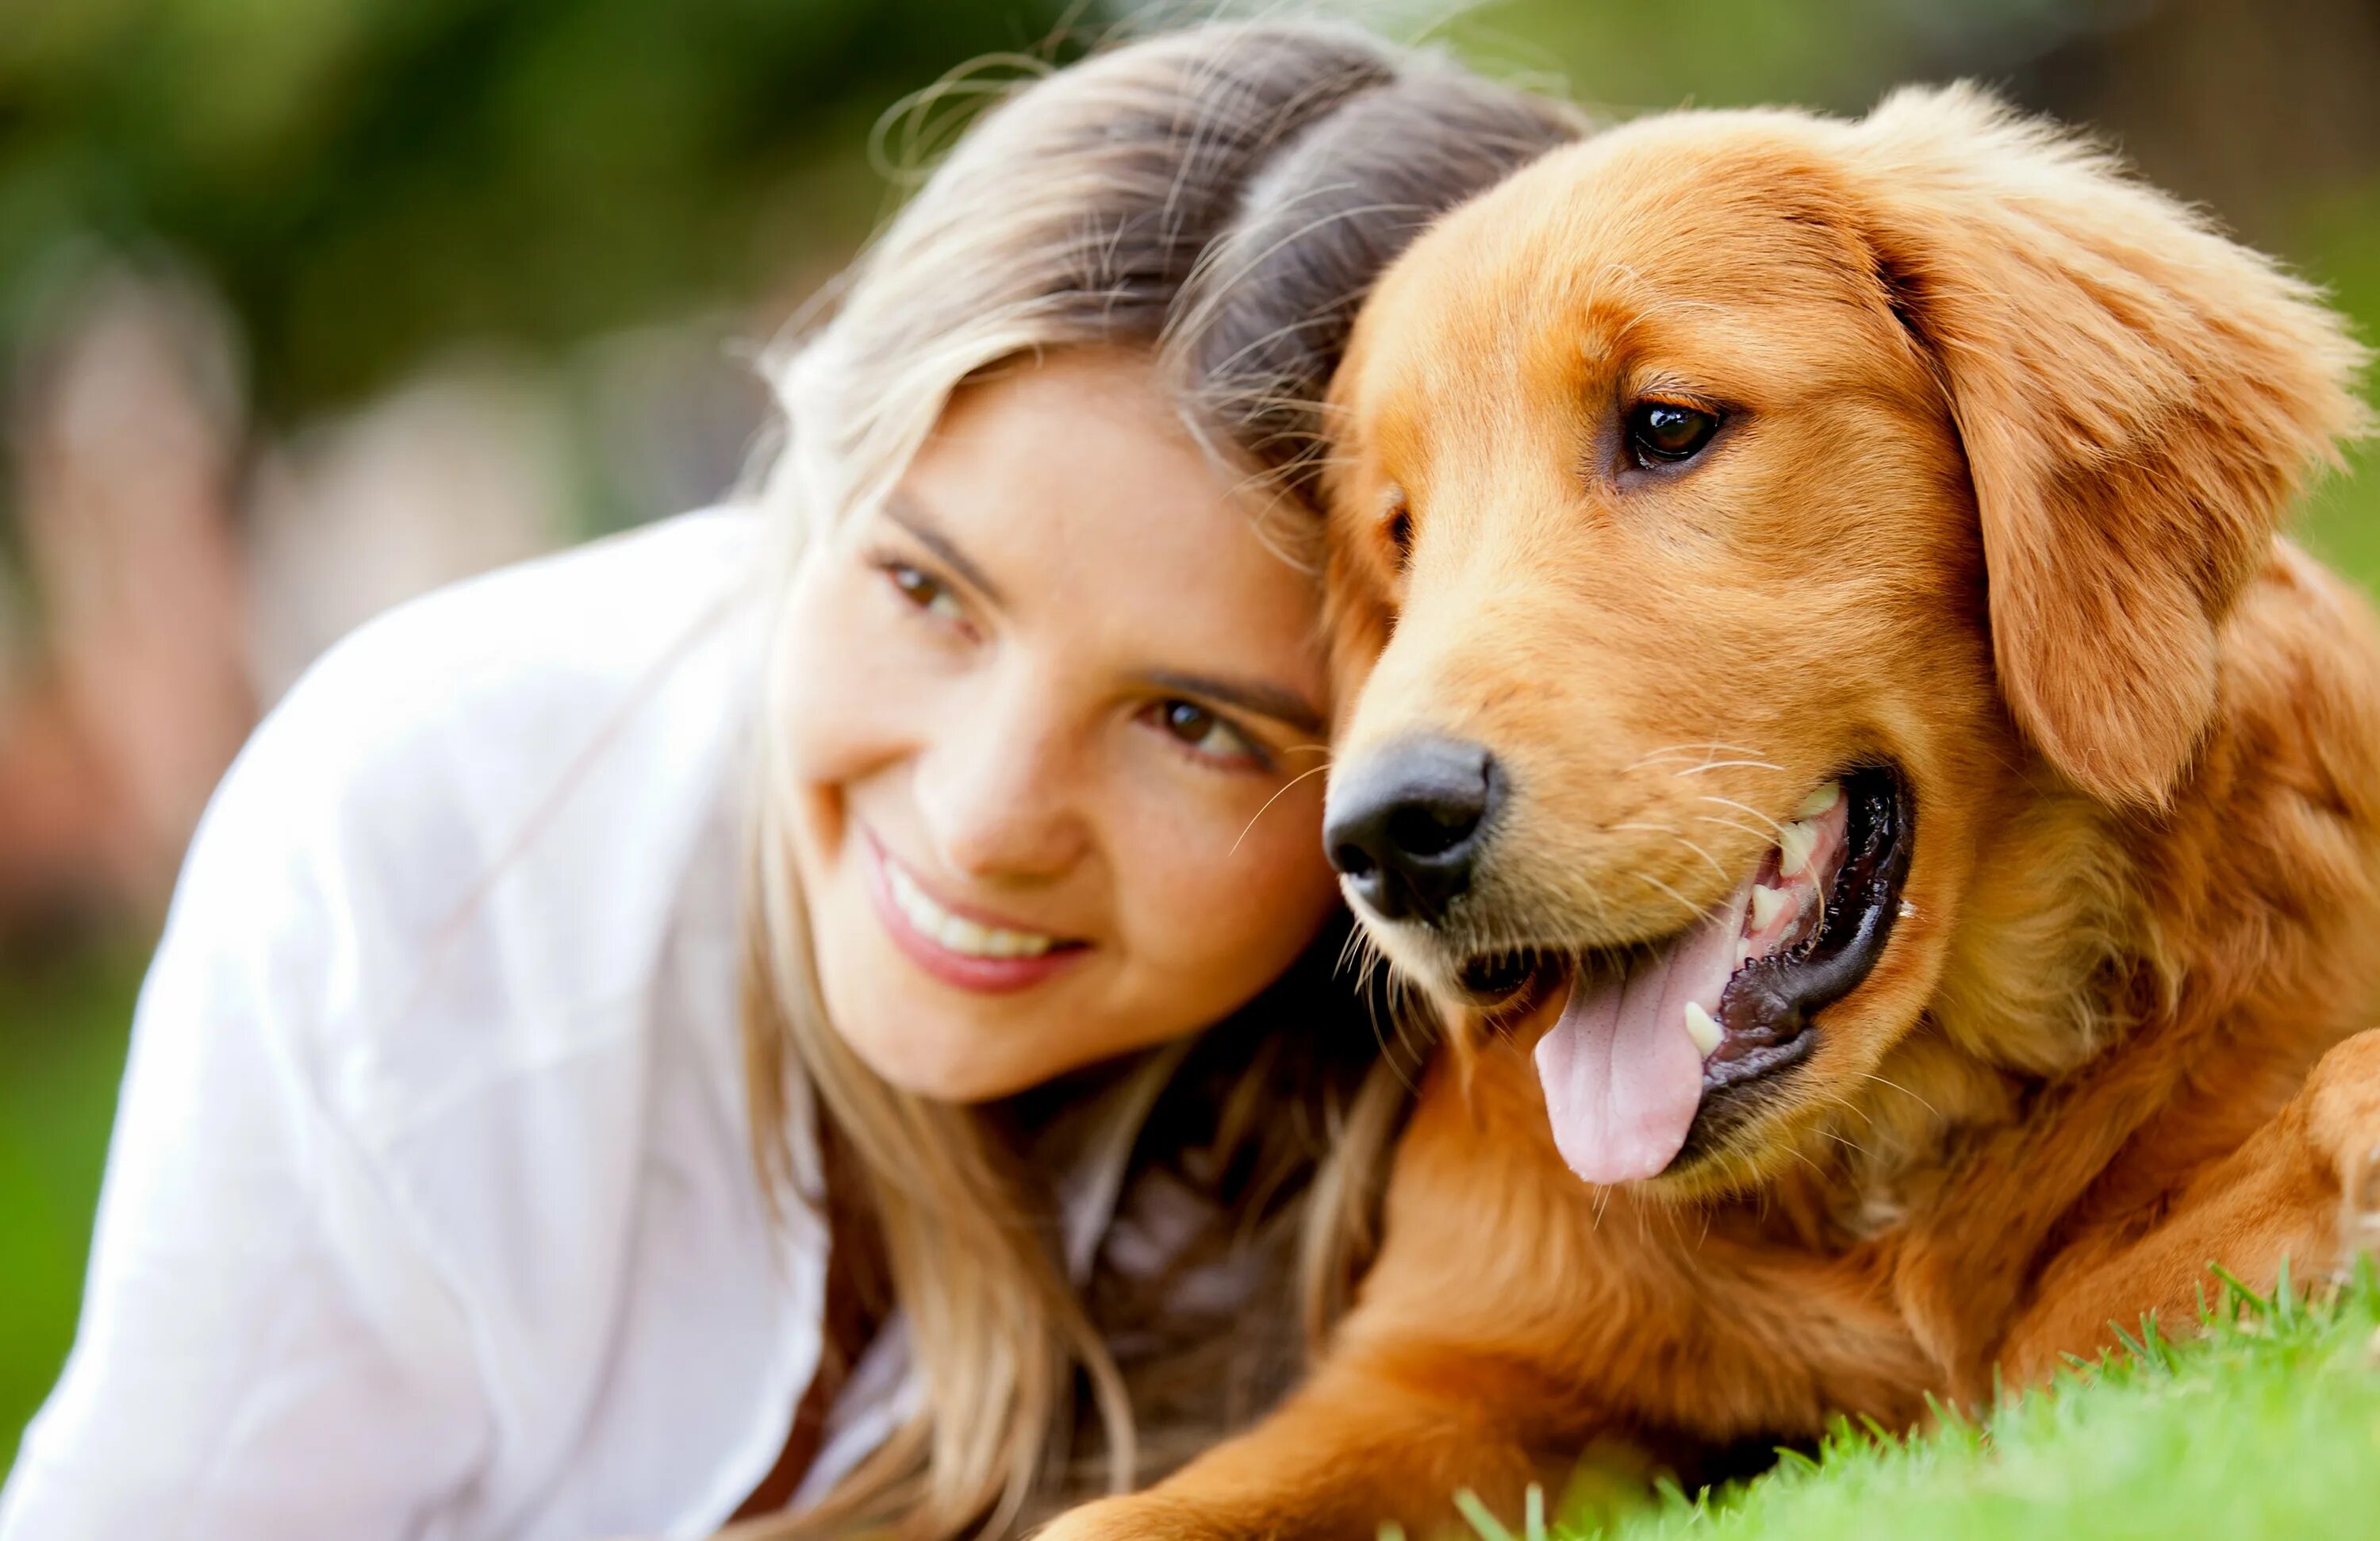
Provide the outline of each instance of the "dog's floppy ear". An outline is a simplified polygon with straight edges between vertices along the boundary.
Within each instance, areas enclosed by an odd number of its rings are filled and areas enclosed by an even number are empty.
[[[2052,127],[2018,116],[1973,87],[1896,92],[1851,132],[1862,177],[1863,231],[1895,309],[1939,373],[1964,447],[1980,516],[1996,662],[2011,716],[2055,767],[2087,792],[2114,804],[2155,807],[2169,800],[2216,710],[2216,629],[2262,557],[2303,476],[2362,420],[2350,386],[2363,355],[2314,292]]]

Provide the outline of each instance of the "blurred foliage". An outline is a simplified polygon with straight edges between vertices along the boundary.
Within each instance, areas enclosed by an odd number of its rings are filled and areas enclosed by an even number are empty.
[[[1469,56],[1550,72],[1581,99],[1618,109],[1730,106],[1782,103],[1847,112],[1861,110],[1896,80],[1958,74],[1998,79],[2077,36],[2096,32],[2141,7],[2091,0],[1679,0],[1665,5],[1639,6],[1560,0],[1496,0],[1451,21],[1446,30]]]
[[[1038,47],[1061,19],[1054,0],[8,0],[0,30],[0,301],[21,319],[83,240],[135,249],[161,244],[197,261],[247,324],[260,402],[275,417],[355,394],[387,379],[437,340],[485,335],[557,342],[702,300],[761,295],[862,235],[881,203],[861,155],[870,120],[898,96],[978,52]]]
[[[2353,319],[2366,343],[2380,342],[2380,175],[2369,183],[2315,201],[2305,212],[2296,254],[2301,270],[2329,289],[2335,302]],[[2380,444],[2367,442],[2350,452],[2348,474],[2328,478],[2309,500],[2301,522],[2301,533],[2312,549],[2380,595]],[[2367,375],[2366,397],[2380,408],[2380,374]]]
[[[70,954],[46,963],[0,967],[0,1473],[12,1463],[18,1434],[55,1379],[71,1339],[98,1194],[103,1154],[127,1045],[133,996],[144,960],[143,950],[128,946]]]

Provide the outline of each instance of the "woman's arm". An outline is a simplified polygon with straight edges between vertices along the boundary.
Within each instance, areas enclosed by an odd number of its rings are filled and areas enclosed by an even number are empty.
[[[227,781],[201,829],[137,1013],[77,1341],[60,1384],[29,1433],[0,1503],[0,1541],[178,1535],[261,1541],[440,1535],[425,1517],[469,1478],[491,1435],[462,1314],[407,1216],[325,1088],[340,1065],[334,1011],[349,897],[322,842],[309,837],[308,745],[276,740],[270,725]]]

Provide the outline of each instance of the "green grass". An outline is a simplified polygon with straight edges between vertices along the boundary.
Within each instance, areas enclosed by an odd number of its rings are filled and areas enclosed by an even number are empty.
[[[1718,1492],[1688,1496],[1668,1487],[1649,1500],[1603,1499],[1596,1517],[1523,1523],[1525,1541],[2058,1541],[2127,1537],[2380,1537],[2380,1286],[2367,1259],[2353,1285],[2318,1289],[2310,1299],[2245,1298],[2210,1280],[2219,1297],[2199,1334],[2179,1345],[2144,1331],[2129,1350],[2072,1368],[2049,1388],[2010,1400],[1980,1424],[1950,1420],[1928,1433],[1898,1438],[1841,1425],[1815,1458],[1790,1452],[1769,1474]],[[1512,1541],[1512,1533],[1475,1506],[1472,1524],[1485,1541]]]
[[[21,1431],[54,1381],[71,1341],[109,1130],[127,1046],[132,1003],[144,957],[139,950],[112,949],[78,953],[27,967],[0,970],[0,1472],[12,1465]]]

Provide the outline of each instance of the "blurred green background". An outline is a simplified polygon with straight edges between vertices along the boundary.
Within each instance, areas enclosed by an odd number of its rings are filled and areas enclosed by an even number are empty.
[[[766,412],[744,358],[870,230],[892,198],[879,115],[955,64],[991,51],[1065,58],[1137,7],[1042,0],[6,0],[0,33],[0,1469],[66,1353],[138,972],[189,820],[242,733],[313,651],[381,604],[480,566],[700,502],[732,481]],[[1514,0],[1450,16],[1448,5],[1334,6],[1403,36],[1427,32],[1489,67],[1619,109],[1780,101],[1856,111],[1897,81],[1973,76],[2115,140],[2148,172],[2326,285],[2374,337],[2380,320],[2380,13],[2364,0],[2307,0],[2284,9],[2240,0]],[[2362,457],[2310,503],[2307,539],[2366,584],[2380,584],[2380,477]]]

